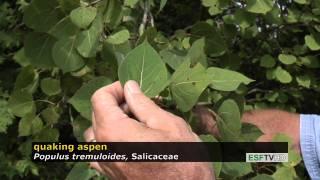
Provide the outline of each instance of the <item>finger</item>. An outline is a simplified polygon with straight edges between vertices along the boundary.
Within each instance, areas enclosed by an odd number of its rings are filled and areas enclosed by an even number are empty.
[[[93,142],[91,141],[95,139],[93,129],[94,128],[90,127],[84,132],[84,137],[86,142]],[[102,174],[104,174],[105,176],[105,174],[101,168],[98,162],[91,162],[89,163],[90,167],[95,169]]]
[[[130,115],[130,112],[129,107],[127,103],[124,103],[120,105],[120,107],[123,111],[125,113],[128,115]]]
[[[97,90],[93,95],[91,99],[94,115],[97,121],[97,126],[106,123],[102,121],[106,119],[111,116],[115,118],[122,118],[126,117],[126,114],[121,110],[122,109],[118,106],[124,101],[123,90],[119,81],[114,83],[103,87]]]
[[[173,123],[177,117],[163,110],[152,101],[151,99],[144,95],[139,86],[135,81],[130,80],[126,83],[124,88],[124,92],[126,103],[127,103],[130,110],[137,119],[142,122],[146,124],[148,127],[156,129],[162,129],[168,127],[170,123]]]
[[[93,129],[94,128],[90,127],[84,132],[84,138],[86,142],[93,142],[91,141],[95,139],[95,138],[94,134]]]
[[[99,141],[126,140],[127,136],[123,132],[129,133],[133,134],[140,130],[143,126],[138,122],[128,117],[128,115],[122,110],[120,106],[124,101],[123,89],[121,86],[120,82],[116,82],[112,84],[104,87],[96,91],[92,97],[93,116],[92,121],[93,119],[93,127],[95,135],[95,138]]]

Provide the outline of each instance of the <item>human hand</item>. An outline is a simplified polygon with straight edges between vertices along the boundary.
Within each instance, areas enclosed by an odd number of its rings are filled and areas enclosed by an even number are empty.
[[[160,108],[151,100],[142,93],[137,83],[133,81],[128,81],[123,89],[119,82],[115,82],[96,91],[92,97],[93,114],[92,121],[92,127],[85,132],[85,137],[86,141],[90,141],[94,139],[98,142],[189,142],[196,142],[200,141],[199,137],[194,133],[184,120]],[[132,163],[116,162],[109,163],[105,162],[92,162],[91,166],[106,175],[113,179],[147,179],[181,179],[185,180],[192,179],[214,179],[214,176],[211,164],[199,162],[195,163],[179,162],[136,162]],[[127,113],[132,113],[135,119],[129,117]]]

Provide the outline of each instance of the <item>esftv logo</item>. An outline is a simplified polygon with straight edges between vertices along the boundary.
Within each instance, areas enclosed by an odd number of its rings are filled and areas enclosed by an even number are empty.
[[[246,153],[246,162],[288,162],[288,153]]]

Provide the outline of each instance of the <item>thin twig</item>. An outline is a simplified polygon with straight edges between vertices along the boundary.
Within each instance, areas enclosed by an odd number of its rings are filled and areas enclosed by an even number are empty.
[[[150,10],[149,13],[151,27],[155,27],[154,18]]]
[[[144,12],[142,20],[142,21],[141,25],[140,23],[139,32],[141,36],[143,34],[147,24],[148,18],[148,11],[149,13],[148,7],[146,1],[144,4]]]
[[[101,1],[103,0],[96,0],[94,1],[89,3],[89,6],[91,6],[96,4],[100,2]]]

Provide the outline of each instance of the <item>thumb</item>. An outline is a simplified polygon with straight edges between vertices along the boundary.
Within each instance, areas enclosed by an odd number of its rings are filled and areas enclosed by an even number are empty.
[[[125,84],[124,89],[124,93],[126,102],[128,105],[130,111],[139,121],[143,122],[149,126],[153,126],[154,122],[154,121],[158,121],[168,119],[168,113],[155,104],[151,99],[144,95],[144,94],[141,90],[137,82],[130,80]],[[150,128],[154,128],[158,129],[158,127],[152,127]]]

